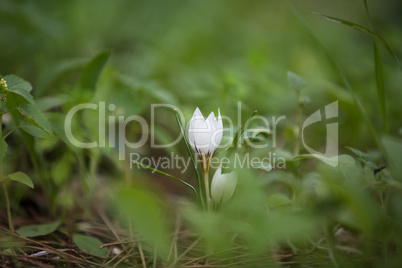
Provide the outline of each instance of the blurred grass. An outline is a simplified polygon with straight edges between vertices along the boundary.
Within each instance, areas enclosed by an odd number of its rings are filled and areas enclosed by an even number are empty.
[[[102,200],[116,221],[128,229],[133,248],[139,252],[129,264],[141,265],[137,260],[165,259],[170,250],[174,264],[185,262],[192,265],[212,257],[211,266],[222,258],[224,264],[236,266],[263,255],[265,259],[256,265],[277,265],[277,260],[294,265],[344,265],[346,259],[356,266],[395,266],[401,263],[400,257],[402,232],[400,151],[402,82],[400,67],[386,48],[379,42],[373,47],[373,37],[362,32],[327,20],[315,12],[362,25],[382,36],[399,58],[402,53],[401,1],[366,1],[371,14],[368,21],[364,1],[244,1],[240,0],[222,1],[77,1],[19,1],[3,0],[0,4],[0,74],[15,74],[32,83],[35,102],[51,123],[54,136],[38,139],[25,134],[28,146],[22,143],[20,134],[14,133],[8,138],[9,152],[5,159],[7,171],[17,168],[32,171],[32,160],[42,179],[33,177],[35,183],[52,196],[47,202],[16,186],[10,188],[13,192],[12,206],[18,217],[17,228],[30,214],[22,203],[25,198],[41,207],[40,211],[45,214],[47,204],[62,223],[60,233],[70,235],[85,231],[75,223],[91,214],[91,205],[100,210],[97,200]],[[263,117],[286,115],[288,120],[279,125],[277,153],[287,156],[287,170],[259,171],[240,171],[238,190],[230,203],[217,212],[205,213],[196,209],[194,203],[172,198],[170,207],[164,203],[170,196],[148,189],[149,180],[155,185],[164,184],[157,175],[129,169],[127,163],[118,160],[117,150],[108,148],[82,149],[72,146],[65,137],[63,124],[67,111],[79,103],[100,101],[117,105],[108,115],[129,117],[135,113],[151,120],[150,105],[154,103],[166,103],[178,106],[188,120],[196,107],[216,111],[218,106],[223,114],[233,119],[237,130],[237,102],[241,100],[243,121],[256,110]],[[302,160],[291,161],[300,107],[297,102],[307,100],[302,109],[304,118],[333,101],[339,100],[339,131],[340,167],[332,168],[316,161]],[[155,140],[159,143],[170,143],[179,135],[174,113],[169,109],[156,110]],[[88,141],[98,139],[97,111],[82,111],[72,129],[80,139]],[[324,148],[326,134],[324,121],[308,129],[306,141],[316,150]],[[183,142],[174,148],[152,150],[149,144],[135,151],[141,154],[159,156],[174,152],[184,156],[187,152]],[[293,93],[287,81],[288,70],[300,76],[306,83],[299,96]],[[167,173],[196,185],[193,172],[181,173],[176,170]],[[363,118],[345,81],[346,79],[367,113]],[[139,136],[141,130],[128,124],[126,134],[131,141]],[[184,219],[176,222],[172,245],[166,239],[175,217]],[[377,143],[364,120],[369,121],[379,138]],[[182,187],[169,192],[189,197]],[[268,150],[255,150],[251,155],[266,156]],[[122,241],[101,215],[113,235],[118,243]],[[144,242],[145,253],[142,252],[142,235],[150,239],[150,243]],[[132,229],[139,232],[140,238],[133,239]],[[123,246],[124,255],[130,256],[131,250]],[[6,129],[13,125],[9,119],[4,121]],[[339,66],[337,71],[327,55]],[[232,258],[241,255],[239,263]]]

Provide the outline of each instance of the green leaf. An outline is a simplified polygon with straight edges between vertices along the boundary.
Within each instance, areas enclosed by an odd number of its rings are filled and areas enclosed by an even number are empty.
[[[49,234],[53,232],[57,229],[60,224],[58,221],[50,223],[42,224],[31,225],[22,227],[16,231],[20,236],[27,237],[32,237],[43,236]]]
[[[22,104],[18,109],[18,110],[26,115],[30,116],[33,120],[39,126],[46,132],[49,134],[52,134],[52,129],[51,125],[45,116],[35,105],[31,104]]]
[[[97,55],[85,66],[80,79],[80,84],[81,88],[89,89],[93,89],[94,90],[99,77],[111,53],[110,51],[103,51]]]
[[[36,126],[31,124],[24,120],[18,120],[19,127],[24,131],[32,136],[38,137],[41,138],[48,137],[48,134],[40,128]]]
[[[402,164],[401,166],[400,161],[402,158],[402,141],[396,139],[391,137],[383,137],[382,139],[382,143],[386,152],[387,162],[387,166],[390,168],[395,180],[402,181]]]
[[[354,153],[357,157],[365,159],[369,159],[370,158],[369,154],[363,152],[357,149],[347,146],[345,148],[349,150]]]
[[[194,153],[188,141],[184,130],[181,121],[180,116],[177,110],[175,109],[174,108],[175,117],[181,134],[184,140],[186,147],[188,153],[191,159],[192,164],[194,169],[196,173],[198,190],[199,195],[199,199],[202,207],[204,208],[203,192],[202,187],[202,182],[201,184],[202,179],[197,166],[197,161],[196,161]]]
[[[194,192],[196,199],[198,199],[198,195],[197,192],[193,186],[186,182],[174,176],[159,170],[151,167],[138,162],[133,161],[133,163],[142,167],[158,173],[169,177],[175,179],[177,181],[178,181],[188,187]]]
[[[44,111],[58,107],[65,103],[68,100],[58,97],[42,97],[44,98],[37,99],[36,102],[36,106],[40,111]]]
[[[28,102],[33,104],[34,102],[34,100],[32,96],[29,92],[19,88],[15,88],[17,89],[9,90],[9,91],[14,93],[22,97],[27,101],[28,101]]]
[[[32,87],[30,83],[15,75],[11,74],[3,77],[6,81],[8,89],[8,90],[13,91],[16,89],[19,89],[24,91],[29,92],[32,90]]]
[[[301,77],[294,73],[290,71],[288,71],[287,75],[289,84],[291,89],[296,91],[300,91],[306,85],[306,81]]]
[[[31,188],[33,189],[34,187],[32,180],[29,177],[29,176],[22,172],[19,171],[12,174],[9,174],[8,177],[11,180],[19,182],[26,185]]]
[[[77,247],[82,250],[92,255],[100,257],[104,257],[107,256],[107,252],[108,252],[107,248],[100,248],[100,246],[104,244],[99,240],[96,238],[90,236],[79,234],[74,234],[73,236],[73,240]]]
[[[7,151],[8,145],[3,137],[1,137],[0,140],[0,161],[2,161],[3,160],[5,156]]]

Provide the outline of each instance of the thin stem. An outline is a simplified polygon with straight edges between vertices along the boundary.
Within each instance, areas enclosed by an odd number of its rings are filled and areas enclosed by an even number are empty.
[[[11,210],[9,198],[8,191],[6,184],[4,181],[2,181],[2,183],[4,194],[6,201],[7,213],[9,228],[12,232],[14,232],[14,228],[12,219],[11,214]],[[0,162],[0,180],[3,180],[3,159]],[[0,115],[0,138],[2,138],[2,115]]]
[[[294,155],[300,155],[300,151],[301,135],[302,122],[303,110],[303,103],[302,103],[300,90],[298,90],[297,93],[298,110],[297,113],[297,123],[296,138],[296,142],[294,151]]]
[[[209,185],[209,174],[210,173],[206,172],[204,174],[204,181],[206,194],[207,202],[207,209],[210,210],[211,210],[211,201]]]
[[[8,136],[17,129],[20,127],[16,127],[14,128],[7,133],[5,134],[3,138],[6,139],[7,137]]]
[[[6,201],[7,213],[9,228],[12,232],[14,232],[14,228],[12,219],[11,214],[11,210],[9,198],[7,187],[4,181],[3,180],[2,184],[5,197]]]
[[[182,126],[180,115],[178,113],[176,109],[174,109],[174,111],[177,123],[179,127],[179,129],[183,138],[189,155],[196,174],[197,180],[198,190],[199,196],[198,196],[201,206],[205,211],[205,206],[203,196],[201,177],[200,173],[197,167],[197,162],[195,158],[194,154],[192,150],[185,134],[185,132]]]

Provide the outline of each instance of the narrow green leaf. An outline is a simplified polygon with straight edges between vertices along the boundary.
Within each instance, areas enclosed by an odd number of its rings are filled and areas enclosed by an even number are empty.
[[[31,117],[35,123],[39,126],[46,132],[49,134],[52,134],[52,129],[51,125],[45,116],[35,105],[31,104],[22,104],[18,109],[25,114]]]
[[[184,140],[186,147],[188,153],[191,159],[192,164],[194,169],[196,173],[198,190],[199,195],[199,199],[203,208],[205,208],[203,197],[202,183],[202,179],[197,166],[197,161],[196,161],[194,153],[187,139],[184,129],[183,129],[181,121],[180,116],[176,109],[174,109],[174,111],[177,123],[179,127],[180,132]]]
[[[158,173],[172,178],[180,182],[191,189],[194,193],[196,197],[196,199],[198,199],[198,195],[197,192],[193,186],[186,182],[174,176],[159,170],[143,164],[138,162],[133,161],[133,163],[140,166],[150,170]]]
[[[289,2],[288,3],[297,18],[313,40],[318,46],[322,48],[329,62],[338,73],[341,80],[343,81],[344,85],[348,90],[352,97],[354,102],[366,124],[376,143],[381,149],[381,143],[376,131],[373,126],[368,116],[366,111],[359,98],[351,86],[347,78],[341,68],[335,60],[331,54],[317,37],[295,7]]]
[[[291,89],[296,91],[300,91],[304,86],[305,88],[306,82],[303,78],[296,74],[290,71],[288,71],[287,75],[289,84]]]
[[[12,174],[9,174],[8,177],[11,180],[24,184],[33,189],[34,187],[32,180],[29,177],[29,176],[22,172],[19,171]]]
[[[8,145],[3,137],[1,137],[0,140],[0,161],[2,161],[3,160],[5,156],[7,151]]]
[[[53,232],[57,229],[60,224],[60,223],[56,221],[56,222],[41,224],[31,225],[22,227],[16,231],[20,236],[27,237],[32,237],[43,236],[49,234]]]
[[[80,84],[81,88],[92,89],[94,90],[99,77],[111,53],[110,51],[103,51],[97,55],[85,66],[80,79]]]
[[[334,17],[322,14],[317,12],[313,12],[313,13],[321,16],[330,21],[341,24],[351,27],[368,34],[376,38],[381,41],[381,42],[389,52],[394,58],[400,68],[402,67],[398,58],[394,52],[385,40],[380,35],[373,31],[363,26],[349,21]]]
[[[349,150],[354,153],[354,154],[360,158],[366,159],[370,158],[369,154],[363,152],[357,149],[347,146],[345,148]]]
[[[17,76],[12,74],[2,77],[6,80],[8,90],[13,91],[17,89],[24,90],[22,91],[30,92],[32,89],[32,85],[28,82]]]
[[[79,234],[74,234],[73,236],[73,240],[77,247],[82,250],[92,255],[100,257],[106,257],[108,252],[107,248],[100,248],[103,244],[101,241],[96,238],[90,236]]]

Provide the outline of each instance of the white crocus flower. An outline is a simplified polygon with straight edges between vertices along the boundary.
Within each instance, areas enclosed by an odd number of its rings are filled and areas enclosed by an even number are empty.
[[[220,166],[216,171],[214,175],[212,180],[211,191],[211,195],[213,202],[217,205],[227,202],[232,196],[235,190],[237,183],[237,177],[235,173],[233,172],[225,174],[222,174],[222,171]]]
[[[198,107],[197,107],[190,121],[188,133],[188,137],[190,144],[194,150],[197,154],[203,166],[204,172],[207,172],[209,168],[209,162],[214,152],[218,147],[222,139],[223,131],[223,124],[219,109],[218,112],[218,118],[216,118],[213,112],[205,119]]]

